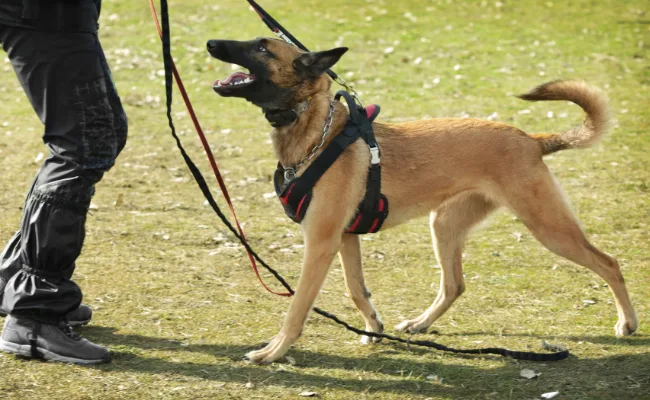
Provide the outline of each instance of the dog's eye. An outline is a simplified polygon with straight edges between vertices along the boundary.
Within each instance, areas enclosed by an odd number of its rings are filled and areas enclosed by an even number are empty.
[[[267,50],[263,43],[260,43],[258,46],[257,50],[261,52],[267,52]]]

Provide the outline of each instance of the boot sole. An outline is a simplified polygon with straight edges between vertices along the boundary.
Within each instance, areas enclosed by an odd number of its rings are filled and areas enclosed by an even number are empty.
[[[39,347],[36,348],[43,356],[44,360],[83,365],[90,365],[110,362],[110,357],[103,359],[81,359],[70,357],[60,355]],[[21,345],[6,341],[0,338],[0,351],[1,351],[33,359],[30,345]]]

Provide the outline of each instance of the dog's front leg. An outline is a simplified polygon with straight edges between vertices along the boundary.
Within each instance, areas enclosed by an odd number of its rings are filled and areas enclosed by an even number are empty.
[[[378,333],[382,333],[384,328],[382,321],[370,300],[370,293],[365,284],[362,266],[361,252],[359,236],[354,234],[344,234],[339,253],[339,258],[343,267],[345,280],[349,295],[361,313],[366,323],[365,330]],[[364,335],[360,340],[362,344],[367,344],[371,342],[379,342],[382,338],[371,338]]]
[[[305,228],[305,254],[300,276],[295,295],[291,304],[283,325],[280,331],[264,349],[250,352],[246,355],[246,359],[257,364],[269,363],[277,360],[283,356],[300,335],[309,313],[325,279],[332,260],[340,245],[341,232],[337,230],[336,233],[326,234],[333,231],[331,225],[327,226],[320,225],[319,230],[310,231]]]

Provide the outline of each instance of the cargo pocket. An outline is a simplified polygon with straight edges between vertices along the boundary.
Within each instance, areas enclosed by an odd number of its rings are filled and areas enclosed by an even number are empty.
[[[116,131],[114,113],[109,100],[105,78],[103,77],[94,80],[75,84],[73,90],[73,103],[78,114],[83,148],[81,164],[84,169],[97,171],[102,173],[107,171],[113,166],[118,153],[118,139]]]

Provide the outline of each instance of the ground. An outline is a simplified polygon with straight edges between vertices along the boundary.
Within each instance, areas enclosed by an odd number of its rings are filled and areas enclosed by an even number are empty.
[[[495,356],[463,357],[387,343],[360,347],[357,336],[314,314],[300,339],[288,354],[294,361],[262,367],[248,364],[240,358],[274,336],[290,301],[266,293],[256,281],[243,251],[205,203],[173,143],[165,118],[160,47],[146,1],[104,0],[100,35],[130,121],[130,141],[117,163],[98,186],[88,224],[87,243],[74,274],[95,314],[92,325],[79,332],[113,351],[113,363],[93,368],[28,361],[0,354],[0,397],[11,399],[288,399],[310,390],[325,399],[538,399],[543,393],[559,391],[558,399],[650,399],[650,307],[650,257],[648,250],[650,211],[649,101],[650,5],[641,1],[606,0],[546,1],[369,1],[353,0],[261,2],[268,10],[305,44],[317,51],[345,44],[351,49],[334,69],[357,87],[365,102],[382,105],[381,121],[393,122],[446,116],[487,118],[513,124],[528,132],[555,132],[581,123],[582,110],[567,103],[526,103],[513,96],[551,79],[580,78],[602,88],[610,98],[614,124],[607,138],[591,149],[561,152],[546,159],[570,199],[592,243],[619,259],[641,325],[636,335],[626,338],[614,338],[615,310],[610,291],[594,273],[551,254],[509,212],[499,212],[471,236],[464,254],[467,293],[425,334],[413,335],[455,347],[499,346],[539,352],[543,340],[566,346],[573,355],[566,361],[544,363],[520,362]],[[269,127],[259,110],[241,100],[220,98],[210,90],[213,80],[227,76],[232,68],[206,56],[205,40],[223,38],[245,40],[270,34],[244,1],[170,0],[174,54],[253,248],[295,285],[303,250],[299,227],[287,219],[272,192],[271,176],[276,162],[269,140]],[[363,239],[366,280],[390,334],[394,325],[421,312],[434,299],[440,274],[431,247],[427,218]],[[46,149],[40,139],[42,129],[6,60],[0,66],[0,241],[6,242],[18,226],[24,195]],[[341,268],[336,261],[316,305],[360,327],[363,321],[345,292]],[[184,143],[218,194],[192,125],[175,91],[174,115]],[[524,367],[542,373],[536,380],[519,377]],[[266,272],[263,279],[274,288],[281,288]]]

